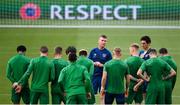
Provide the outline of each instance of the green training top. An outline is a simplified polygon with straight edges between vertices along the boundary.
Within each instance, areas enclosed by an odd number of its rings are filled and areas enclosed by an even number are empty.
[[[164,81],[163,83],[162,77],[165,71],[166,72],[170,73],[171,68],[166,62],[159,58],[153,58],[149,59],[142,64],[140,68],[142,71],[146,71],[148,76],[150,76],[150,80],[149,85],[148,84],[149,89],[161,89],[164,85]]]
[[[93,61],[88,58],[84,56],[79,56],[78,61],[77,59],[77,64],[79,64],[86,67],[90,76],[90,81],[92,79],[92,76],[94,72],[94,65]],[[86,90],[89,88],[93,87],[92,86],[91,82],[90,82],[90,86],[88,86],[89,84],[86,84]]]
[[[24,81],[28,80],[29,76],[30,78],[31,73],[34,73],[32,74],[31,91],[38,92],[48,92],[48,82],[54,80],[55,74],[54,69],[54,65],[51,60],[49,60],[46,56],[42,56],[37,58],[32,59],[29,66],[27,71],[20,80],[19,83],[19,84],[24,85]]]
[[[176,71],[177,71],[177,65],[173,58],[170,56],[162,56],[158,57],[160,58],[166,62]]]
[[[77,59],[77,63],[86,67],[90,75],[91,78],[94,72],[94,66],[93,61],[84,56],[79,56],[78,61]]]
[[[129,75],[129,70],[127,64],[126,64],[121,60],[114,59],[112,60],[111,60],[106,63],[105,63],[104,67],[104,71],[108,72],[107,73],[107,84],[108,84],[106,88],[106,90],[108,93],[112,93],[117,94],[124,93],[124,78],[128,73]]]
[[[170,56],[160,56],[162,57],[158,57],[160,58],[166,62],[177,72],[177,65],[173,58]],[[177,75],[176,75],[171,78],[173,79],[168,79],[172,81],[172,90],[174,88],[176,80]],[[165,72],[165,75],[169,74],[167,73],[169,72]],[[176,74],[177,74],[177,73],[176,72]]]
[[[18,54],[14,56],[8,61],[6,72],[6,75],[7,77],[12,83],[17,82],[18,82],[27,70],[28,66],[30,62],[30,59],[25,56],[22,54]],[[25,85],[29,86],[28,85],[28,81],[25,81]]]
[[[137,56],[131,56],[129,57],[125,60],[126,65],[127,64],[128,65],[130,74],[131,75],[137,79],[140,77],[137,76],[137,72],[141,65],[144,61],[143,59]],[[129,89],[133,89],[133,87],[138,83],[136,81],[130,80],[130,82]]]
[[[90,78],[86,68],[85,67],[80,65],[75,62],[74,63],[70,63],[67,67],[63,68],[63,69],[59,77],[58,81],[60,84],[61,88],[67,95],[67,97],[74,95],[82,94],[86,94],[85,85],[87,84],[85,83],[90,84]],[[89,87],[88,91],[88,93],[90,89]]]
[[[68,62],[65,60],[61,58],[59,59],[53,59],[52,61],[54,65],[55,69],[55,79],[52,81],[51,86],[51,92],[54,93],[62,93],[60,87],[59,83],[58,85],[58,80],[61,70],[68,65]]]

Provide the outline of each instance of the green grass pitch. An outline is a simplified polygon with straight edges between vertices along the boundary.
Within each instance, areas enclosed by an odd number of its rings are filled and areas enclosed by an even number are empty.
[[[119,47],[122,48],[123,54],[122,60],[129,56],[129,52],[128,49],[130,44],[134,42],[140,43],[139,42],[139,40],[142,35],[149,35],[152,39],[152,43],[151,47],[159,49],[159,48],[164,47],[168,48],[170,53],[174,58],[177,63],[179,69],[180,59],[180,46],[179,48],[180,42],[180,34],[179,36],[180,30],[176,29],[83,29],[79,28],[75,29],[49,29],[21,28],[0,28],[0,104],[10,104],[11,102],[10,97],[11,91],[11,85],[10,81],[6,78],[5,73],[6,65],[9,58],[15,54],[16,54],[16,49],[17,45],[22,44],[23,44],[27,46],[27,51],[26,55],[30,57],[35,57],[39,56],[39,49],[41,45],[47,45],[49,48],[49,57],[52,58],[53,56],[53,48],[58,45],[63,47],[64,50],[67,46],[72,45],[76,46],[78,50],[82,49],[83,48],[87,49],[88,51],[93,48],[97,46],[97,42],[99,35],[104,34],[108,36],[108,39],[107,48],[111,50],[115,47]],[[179,92],[180,86],[179,82],[180,76],[180,72],[178,72],[177,75],[177,80],[175,88],[173,92],[173,104],[179,104],[180,102],[180,90]],[[64,58],[66,59],[67,58],[64,54]],[[98,100],[98,96],[97,99],[97,103],[99,103]]]

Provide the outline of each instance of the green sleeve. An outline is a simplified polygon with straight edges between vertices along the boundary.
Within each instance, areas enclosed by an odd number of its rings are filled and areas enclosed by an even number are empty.
[[[30,64],[26,72],[25,73],[18,82],[20,84],[23,86],[24,86],[26,82],[29,78],[34,68],[33,63],[33,59],[30,63]]]
[[[6,77],[13,83],[18,81],[14,81],[16,80],[12,77],[12,68],[9,62],[8,61],[6,72]]]
[[[142,71],[146,71],[146,62],[143,62],[141,66],[140,67],[140,68]]]
[[[165,62],[165,70],[169,72],[170,72],[171,68],[172,69],[170,65],[169,64]]]
[[[90,66],[90,72],[89,73],[91,78],[93,76],[94,72],[94,66],[93,61]]]
[[[66,60],[65,67],[69,65],[69,62],[67,61]]]
[[[129,68],[127,64],[126,65],[126,75],[130,74]]]
[[[105,63],[103,68],[104,69],[102,70],[107,72],[107,65],[108,67],[107,63]]]
[[[30,64],[30,60],[31,62],[30,58],[27,58],[27,60],[26,63],[27,61],[25,68],[25,70],[26,72]]]
[[[55,78],[55,68],[53,63],[51,63],[50,72],[50,81],[53,81]]]
[[[128,64],[127,61],[129,60],[125,59],[124,62],[124,63]]]
[[[63,84],[65,76],[64,69],[62,69],[62,72],[61,70],[58,80],[59,85],[60,83],[60,87],[61,91],[64,91],[64,82]]]
[[[85,83],[86,91],[89,92],[90,92],[91,86],[91,82],[89,74],[87,70],[83,70],[85,71],[82,73],[84,73]],[[84,69],[86,69],[85,67]]]
[[[177,65],[173,59],[172,63],[172,67],[177,73]]]
[[[127,70],[126,71],[126,75],[129,74],[130,74],[129,66],[128,63],[128,59],[125,59],[124,62],[126,66]]]
[[[64,76],[65,78],[64,73],[64,69],[61,70],[63,71],[61,71],[58,79],[58,83],[60,83],[61,84],[64,80]]]

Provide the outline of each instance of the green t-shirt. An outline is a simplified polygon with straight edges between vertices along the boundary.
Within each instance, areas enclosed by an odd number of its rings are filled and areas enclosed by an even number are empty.
[[[55,71],[55,79],[52,81],[51,86],[51,92],[54,93],[62,93],[60,87],[58,83],[58,79],[61,71],[62,71],[62,69],[68,65],[68,62],[65,60],[61,58],[59,59],[53,59],[52,61],[54,65]]]
[[[6,72],[6,75],[7,77],[12,83],[17,82],[18,82],[27,70],[28,66],[30,62],[30,59],[25,56],[22,54],[18,54],[14,56],[8,61]],[[25,85],[28,86],[28,81],[25,81]]]
[[[137,72],[141,65],[144,61],[142,58],[135,56],[131,56],[129,57],[125,60],[126,65],[127,64],[128,65],[130,74],[131,75],[137,79],[140,77],[137,76]],[[130,80],[130,82],[129,89],[133,89],[133,87],[138,83],[136,81]]]
[[[107,73],[107,84],[108,84],[106,88],[106,90],[108,93],[112,93],[117,94],[124,93],[124,78],[128,73],[129,75],[129,70],[127,64],[126,64],[122,61],[120,60],[115,59],[111,60],[106,63],[105,63],[104,67],[104,71],[108,72]]]
[[[62,91],[64,91],[66,93],[67,97],[74,95],[82,94],[86,94],[85,86],[87,82],[89,85],[90,81],[90,78],[88,73],[86,67],[80,65],[75,62],[74,63],[70,63],[67,67],[63,68],[62,72],[60,74],[58,81],[60,84]]]
[[[160,58],[166,62],[177,72],[177,65],[173,58],[170,56],[161,56],[158,58]],[[174,88],[176,80],[177,75],[174,76],[170,79],[169,79],[165,81],[172,82],[172,90]],[[168,75],[168,71],[167,73],[166,71],[164,75]],[[176,72],[176,74],[177,74],[177,73]]]
[[[164,74],[164,72],[166,72],[170,73],[171,68],[166,62],[159,58],[152,58],[150,59],[149,59],[142,64],[140,68],[142,71],[146,71],[148,76],[150,77],[150,81],[148,87],[148,89],[160,89],[164,87],[164,83],[162,79],[162,77]]]
[[[176,71],[177,71],[177,65],[173,58],[170,56],[162,56],[158,57],[160,58],[166,62]]]
[[[19,83],[20,84],[24,85],[24,81],[28,80],[29,76],[30,78],[31,72],[32,74],[31,91],[38,92],[48,92],[48,82],[54,80],[55,74],[54,69],[54,65],[51,60],[49,60],[46,56],[42,56],[37,58],[32,59],[29,66],[27,71],[20,80]]]
[[[79,56],[78,61],[77,59],[77,63],[86,67],[90,75],[91,78],[94,72],[94,66],[93,61],[84,56]]]

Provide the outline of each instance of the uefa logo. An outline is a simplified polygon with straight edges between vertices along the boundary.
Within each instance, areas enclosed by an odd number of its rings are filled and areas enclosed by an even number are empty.
[[[39,19],[41,14],[41,10],[39,6],[33,3],[28,3],[24,5],[20,8],[19,12],[22,19],[27,20],[35,20]]]

